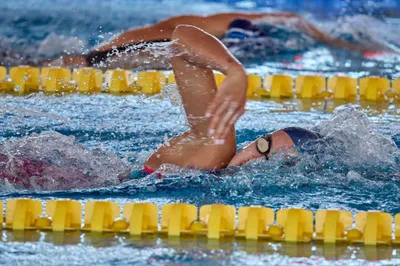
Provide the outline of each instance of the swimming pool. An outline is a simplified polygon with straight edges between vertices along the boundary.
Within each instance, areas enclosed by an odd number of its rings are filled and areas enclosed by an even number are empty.
[[[3,141],[37,134],[33,146],[21,141],[10,150],[27,149],[19,152],[38,153],[42,156],[59,156],[60,163],[69,164],[63,156],[73,159],[80,164],[101,165],[101,161],[86,161],[85,156],[93,160],[115,160],[115,169],[101,168],[104,174],[101,178],[84,184],[70,180],[55,180],[56,186],[46,181],[34,191],[22,191],[4,187],[0,191],[0,200],[25,197],[43,200],[70,198],[83,202],[94,200],[104,200],[116,202],[122,206],[128,202],[151,202],[161,206],[168,203],[184,202],[200,206],[207,204],[220,203],[239,207],[253,205],[269,206],[275,209],[297,207],[313,210],[334,208],[355,212],[375,209],[395,214],[400,211],[398,203],[399,187],[398,181],[399,165],[393,155],[385,149],[379,149],[380,143],[371,135],[365,137],[365,121],[342,119],[360,114],[349,107],[336,114],[336,121],[324,126],[332,130],[345,124],[354,126],[351,130],[344,127],[337,130],[336,134],[356,139],[341,139],[346,142],[335,158],[329,157],[321,159],[317,167],[313,161],[288,169],[276,160],[252,163],[233,173],[224,174],[222,180],[212,174],[191,170],[171,169],[164,179],[149,178],[124,182],[120,184],[115,184],[115,170],[124,170],[126,166],[111,154],[98,156],[87,154],[87,150],[79,147],[78,143],[88,149],[100,148],[101,150],[117,154],[136,169],[141,167],[147,155],[168,137],[181,132],[187,127],[180,106],[158,95],[147,97],[140,96],[84,95],[49,96],[34,94],[29,97],[3,96],[0,100],[3,112],[1,136]],[[197,240],[149,238],[139,239],[111,234],[70,233],[66,234],[29,232],[25,233],[2,231],[1,263],[75,264],[79,265],[93,263],[105,265],[122,264],[182,264],[195,265],[199,263],[233,265],[239,263],[250,265],[261,263],[283,265],[292,264],[313,264],[327,262],[337,257],[344,264],[363,264],[367,261],[383,259],[382,263],[396,264],[397,247],[330,246],[326,247],[312,244],[291,244]],[[246,113],[239,122],[237,128],[239,148],[264,132],[287,126],[295,125],[310,128],[317,122],[328,119],[331,114],[323,110],[323,105],[316,104],[316,108],[308,112],[297,111],[298,105],[293,99],[282,103],[271,101],[248,101],[246,108]],[[380,113],[370,109],[368,117],[376,131],[392,137],[399,147],[400,138],[398,134],[400,118],[396,108]],[[360,143],[368,143],[374,150],[363,149]],[[60,257],[60,261],[54,261],[53,257]],[[62,191],[52,191],[63,187]],[[369,156],[362,155],[369,152]]]
[[[400,115],[397,103],[358,102],[362,110],[349,106],[338,109],[331,120],[332,110],[342,102],[334,101],[289,99],[275,100],[248,100],[245,114],[237,123],[238,149],[260,135],[286,126],[315,127],[330,133],[336,140],[336,145],[319,158],[310,158],[290,168],[282,164],[278,157],[267,162],[261,161],[254,162],[234,172],[226,172],[219,176],[201,171],[170,168],[161,181],[153,176],[144,179],[119,181],[118,174],[142,167],[147,156],[168,138],[186,130],[185,119],[172,88],[159,95],[148,96],[132,95],[116,96],[107,94],[91,95],[66,94],[60,95],[31,94],[22,96],[0,94],[0,150],[53,161],[67,168],[79,167],[96,178],[83,180],[72,174],[69,179],[48,175],[32,184],[31,190],[22,190],[6,184],[0,186],[0,200],[6,201],[15,198],[37,198],[45,204],[49,200],[70,198],[83,203],[95,200],[116,202],[121,206],[130,202],[151,202],[160,207],[173,202],[184,202],[199,206],[217,203],[231,205],[237,209],[244,206],[257,205],[278,209],[295,207],[316,211],[322,209],[335,209],[348,210],[354,214],[361,211],[380,210],[394,215],[400,212],[399,197],[399,158],[387,138],[392,140],[400,147]],[[33,231],[20,232],[2,230],[0,234],[0,264],[33,265],[127,265],[131,264],[144,265],[303,265],[325,264],[354,265],[392,265],[400,263],[398,246],[326,245],[311,243],[301,244],[225,239],[218,241],[200,238],[134,237],[110,233],[89,233],[79,232],[57,233]],[[99,17],[90,11],[93,1],[75,3],[74,9],[86,12],[64,13],[62,6],[64,2],[58,0],[47,15],[33,12],[16,1],[7,7],[8,12],[0,29],[4,36],[17,37],[22,48],[31,51],[38,47],[49,32],[78,36],[90,46],[120,29],[175,14],[179,3],[171,4],[167,1],[153,1],[160,5],[155,13],[151,5],[143,6],[143,13],[132,21],[129,12],[138,7],[137,2],[125,9],[112,5],[111,16],[103,12]],[[326,77],[344,73],[355,78],[370,75],[380,75],[392,79],[399,77],[398,57],[362,58],[320,47],[301,54],[301,59],[294,56],[277,56],[266,62],[251,63],[246,67],[250,72],[260,74],[283,73],[295,76],[302,74],[314,74]],[[200,2],[178,12],[210,13],[213,8],[229,11],[236,8],[227,4]],[[110,27],[95,36],[90,35],[94,26],[89,24],[96,19]],[[9,18],[18,15],[13,22],[20,27],[8,27]],[[36,1],[33,10],[41,10],[38,5],[47,3]],[[11,65],[20,63],[11,56]],[[99,1],[102,7],[107,7],[106,1]],[[29,19],[17,19],[22,14]],[[118,19],[114,19],[114,14],[119,13]]]

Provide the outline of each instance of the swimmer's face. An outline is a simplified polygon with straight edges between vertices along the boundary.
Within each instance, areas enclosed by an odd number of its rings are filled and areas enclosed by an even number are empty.
[[[228,166],[239,166],[254,160],[262,158],[266,158],[264,157],[266,156],[258,152],[257,147],[256,141],[253,141],[253,142],[243,149],[241,150],[233,157]]]
[[[243,149],[238,152],[232,159],[228,166],[239,166],[254,160],[264,158],[265,160],[265,155],[260,153],[257,148],[257,139]],[[284,149],[293,150],[291,149],[287,149],[295,146],[292,140],[285,132],[281,131],[277,131],[272,133],[272,137],[270,153],[271,154]]]

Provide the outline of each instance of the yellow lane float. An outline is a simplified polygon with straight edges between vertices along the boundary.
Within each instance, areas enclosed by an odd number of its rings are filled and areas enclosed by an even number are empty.
[[[6,202],[6,224],[5,228],[15,230],[23,230],[36,229],[35,225],[36,219],[42,215],[42,205],[41,201],[37,200],[27,199],[13,199]]]
[[[176,82],[175,78],[174,73],[170,73],[167,78],[167,84],[175,84]]]
[[[86,93],[93,93],[106,92],[116,94],[134,94],[141,93],[147,95],[158,94],[165,85],[176,83],[174,74],[169,71],[167,77],[164,72],[156,71],[141,71],[137,72],[122,69],[108,70],[104,74],[101,70],[93,68],[79,68],[73,70],[71,79],[71,70],[65,68],[51,67],[38,68],[27,66],[12,67],[7,77],[7,69],[0,66],[0,91],[4,93],[12,93],[23,94],[41,91],[48,93],[71,92]],[[329,99],[347,102],[357,100],[359,95],[361,102],[365,101],[369,102],[373,101],[378,103],[384,101],[391,103],[395,101],[400,101],[400,79],[392,80],[392,88],[388,78],[378,77],[364,77],[359,79],[343,76],[337,76],[326,78],[322,76],[308,76],[301,75],[294,78],[290,76],[275,74],[262,77],[256,74],[248,74],[247,98],[266,98],[280,99],[293,98],[294,93],[298,99],[320,100]],[[215,72],[214,76],[218,88],[226,77],[222,73]]]
[[[200,208],[200,220],[206,225],[205,229],[198,231],[205,233],[209,239],[218,239],[222,236],[233,236],[235,233],[235,223],[236,211],[234,207],[221,204],[214,204],[212,205],[205,205]]]
[[[357,243],[362,243],[366,245],[390,244],[392,240],[392,216],[387,213],[375,211],[371,211],[367,212],[360,212],[356,214],[355,218],[355,222],[356,228],[349,229],[347,233],[348,238],[350,242]]]
[[[3,227],[4,220],[3,215],[3,201],[0,200],[0,223],[1,221],[0,225],[0,229],[4,228]]]
[[[7,69],[5,67],[1,66],[0,67],[0,81],[4,81],[7,77]]]
[[[348,77],[337,76],[335,77],[329,77],[327,85],[330,96],[333,96],[334,99],[339,99],[343,100],[354,99],[357,95],[357,79]]]
[[[264,78],[264,88],[268,91],[269,95],[269,97],[274,98],[290,98],[292,97],[293,85],[293,78],[289,76],[283,75],[269,75]]]
[[[141,88],[140,89],[141,92],[147,95],[151,95],[160,93],[161,89],[166,85],[166,78],[164,73],[163,72],[155,71],[141,71],[137,73],[137,78],[136,85]]]
[[[80,68],[78,69],[74,69],[73,74],[73,82],[74,80],[77,86],[77,91],[80,93],[99,93],[103,85],[103,75],[102,71],[92,68]]]
[[[131,235],[137,235],[157,233],[158,229],[158,209],[157,205],[149,203],[128,203],[124,206],[123,213],[123,217],[127,222],[128,220],[129,228],[128,230]]]
[[[0,67],[0,91],[9,92],[13,90],[14,86],[14,84],[9,80],[7,80],[7,70],[5,67],[1,66]]]
[[[253,74],[248,74],[248,80],[247,97],[252,97],[258,95],[263,96],[261,95],[266,93],[264,88],[262,88],[262,79],[260,76]]]
[[[162,209],[162,213],[161,228],[160,233],[165,233],[169,236],[179,236],[182,234],[192,234],[191,228],[190,228],[193,221],[197,220],[197,214],[198,210],[196,206],[190,204],[180,203],[169,204],[163,205]]]
[[[21,94],[40,91],[39,90],[40,84],[40,72],[39,68],[32,67],[26,66],[22,66],[18,67],[14,67],[10,69],[10,77],[13,84],[14,92]]]
[[[112,227],[114,222],[120,215],[120,207],[117,203],[104,201],[96,201],[94,202],[87,202],[85,205],[85,215],[83,231],[106,232],[112,231]]]
[[[226,237],[233,237],[256,241],[279,241],[295,243],[301,243],[315,241],[321,241],[327,244],[343,243],[348,244],[354,243],[372,246],[383,244],[400,244],[400,214],[395,215],[393,229],[393,218],[390,214],[378,211],[358,212],[354,217],[350,212],[341,210],[318,210],[314,217],[312,211],[294,208],[277,210],[275,219],[274,212],[271,208],[260,206],[241,207],[238,211],[238,216],[236,221],[236,209],[232,206],[220,204],[205,205],[198,208],[194,205],[183,203],[164,204],[161,209],[161,219],[159,223],[159,211],[158,206],[152,203],[126,203],[121,214],[121,208],[117,203],[106,201],[91,201],[85,203],[83,226],[82,222],[82,203],[72,200],[47,200],[45,213],[43,217],[41,201],[32,199],[11,199],[6,202],[6,216],[4,220],[0,218],[0,229],[11,230],[47,230],[60,232],[82,230],[80,231],[124,233],[134,236],[139,236],[147,234],[158,234],[170,237],[179,237],[184,235],[195,236],[203,236],[209,239],[217,240]],[[0,200],[0,214],[2,214],[3,202]]]
[[[104,75],[105,83],[105,89],[111,93],[117,94],[122,93],[132,93],[135,91],[134,82],[134,75],[133,71],[131,71],[120,69],[116,69],[118,70],[107,70]]]
[[[39,217],[36,221],[36,227],[42,230],[46,230],[59,231],[61,232],[66,231],[72,231],[81,229],[82,206],[79,202],[71,200],[51,200],[46,203],[46,213],[47,217]]]
[[[321,240],[325,243],[330,243],[330,244],[338,242],[342,242],[346,240],[345,238],[346,230],[347,228],[351,227],[352,223],[352,215],[349,211],[333,210],[320,210],[316,212],[316,225],[315,229],[316,235],[315,240]]]
[[[360,79],[359,83],[360,95],[361,98],[367,101],[381,101],[385,99],[385,94],[390,91],[390,82],[388,79],[380,77],[365,77]]]
[[[394,218],[395,220],[395,233],[394,231],[395,239],[393,241],[393,243],[398,244],[400,244],[400,214],[396,214]]]
[[[318,76],[298,76],[295,81],[296,93],[297,97],[303,99],[309,99],[313,98],[322,97],[321,96],[325,90],[326,86],[326,82],[324,77]]]
[[[42,68],[41,71],[41,89],[46,92],[52,93],[56,92],[71,91],[75,91],[76,89],[77,88],[70,83],[71,79],[71,70],[66,68],[50,67],[48,68]]]
[[[284,209],[277,212],[276,220],[277,224],[281,225],[284,230],[283,240],[287,242],[309,242],[312,240],[313,232],[313,217],[312,212],[308,210],[298,209]]]
[[[395,99],[400,100],[400,79],[395,79],[394,81],[393,79],[392,86],[392,92],[391,90],[392,94],[387,96],[390,98],[397,98]]]
[[[274,220],[274,213],[272,209],[259,206],[253,206],[249,207],[243,207],[239,208],[238,213],[238,231],[235,237],[243,237],[247,240],[257,240],[260,238],[268,238],[272,237],[268,234],[267,229],[269,225],[273,224]]]
[[[220,73],[214,73],[214,76],[217,87],[221,87],[220,86],[225,78],[225,75]]]

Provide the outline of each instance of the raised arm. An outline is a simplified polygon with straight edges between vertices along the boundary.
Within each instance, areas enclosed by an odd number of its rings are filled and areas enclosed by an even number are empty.
[[[215,139],[221,139],[225,138],[229,130],[243,113],[246,99],[247,81],[247,77],[243,67],[240,63],[226,48],[219,40],[202,30],[190,25],[180,25],[175,30],[173,36],[173,42],[174,52],[181,58],[195,66],[208,68],[222,72],[226,76],[213,99],[205,112],[205,117],[212,117],[208,127],[210,135],[214,135]]]
[[[188,124],[190,129],[184,133],[174,137],[154,152],[145,163],[146,167],[154,170],[163,164],[174,164],[185,168],[214,169],[219,169],[227,166],[236,152],[236,143],[234,123],[243,112],[246,98],[247,78],[245,71],[238,61],[231,55],[219,40],[202,30],[191,25],[182,25],[176,27],[172,35],[171,61],[178,89],[180,93]],[[218,90],[212,70],[219,70],[227,76]],[[206,117],[207,109],[217,101],[221,102],[210,115]],[[215,126],[210,128],[210,123],[214,123]]]

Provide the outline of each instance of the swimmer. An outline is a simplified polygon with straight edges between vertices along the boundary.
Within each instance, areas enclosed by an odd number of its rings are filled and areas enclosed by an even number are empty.
[[[300,52],[308,49],[318,43],[322,43],[334,47],[362,53],[366,52],[371,53],[388,49],[372,44],[358,43],[348,39],[331,37],[298,15],[289,13],[224,13],[208,16],[200,16],[192,15],[172,17],[152,25],[131,29],[124,32],[110,41],[100,45],[84,56],[65,56],[50,63],[50,65],[58,65],[79,67],[86,66],[93,66],[103,68],[128,68],[149,67],[153,69],[170,69],[169,53],[154,53],[153,46],[157,49],[162,45],[171,41],[173,32],[178,25],[192,25],[221,40],[228,49],[235,54],[248,50],[253,50],[253,54],[258,57],[263,56],[259,53],[271,54]]]
[[[174,56],[171,61],[189,126],[189,130],[171,139],[152,154],[145,162],[143,174],[151,174],[163,164],[170,164],[179,166],[183,168],[192,168],[210,170],[217,170],[231,166],[239,166],[256,159],[263,158],[268,159],[275,153],[279,151],[286,151],[291,155],[295,156],[308,141],[321,138],[317,133],[304,129],[295,127],[287,128],[262,136],[237,153],[236,148],[235,123],[244,112],[245,108],[247,84],[247,75],[242,65],[227,49],[218,39],[199,28],[189,25],[179,25],[172,34]],[[226,77],[218,90],[214,77],[213,70],[221,71]]]
[[[34,133],[27,136],[15,139],[13,138],[0,142],[0,188],[5,187],[11,187],[21,189],[28,189],[63,190],[77,188],[87,188],[99,186],[105,182],[111,185],[116,185],[128,178],[132,168],[129,164],[120,158],[116,154],[97,149],[89,150],[77,143],[73,137],[65,136],[57,132],[52,131],[49,131],[38,134]]]

